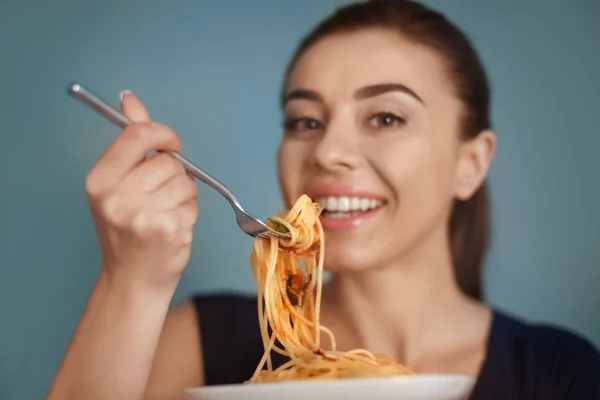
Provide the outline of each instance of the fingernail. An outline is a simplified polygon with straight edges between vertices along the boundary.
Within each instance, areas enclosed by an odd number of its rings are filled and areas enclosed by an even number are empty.
[[[120,92],[120,100],[122,103],[125,94],[131,94],[133,93],[129,90],[124,90]]]

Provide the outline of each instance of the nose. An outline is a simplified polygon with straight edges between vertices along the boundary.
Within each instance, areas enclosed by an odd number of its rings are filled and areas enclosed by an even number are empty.
[[[337,172],[350,171],[357,168],[360,164],[361,160],[361,153],[357,135],[353,127],[341,120],[337,121],[332,120],[327,126],[316,147],[313,155],[315,163],[320,169],[331,172]]]

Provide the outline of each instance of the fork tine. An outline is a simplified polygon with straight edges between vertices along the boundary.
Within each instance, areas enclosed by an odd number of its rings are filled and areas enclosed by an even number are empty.
[[[280,239],[280,238],[287,239],[288,237],[276,231],[274,231],[264,230],[266,231],[256,234],[256,237],[264,238],[265,239],[269,239],[273,237]]]

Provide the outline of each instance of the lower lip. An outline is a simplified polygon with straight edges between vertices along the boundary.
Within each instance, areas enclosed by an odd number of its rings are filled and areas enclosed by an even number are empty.
[[[320,218],[323,228],[328,230],[339,229],[346,229],[355,227],[361,225],[377,214],[381,210],[383,209],[384,205],[382,205],[374,209],[366,211],[362,211],[358,212],[354,215],[346,218],[331,218],[326,215],[328,214],[322,214]]]

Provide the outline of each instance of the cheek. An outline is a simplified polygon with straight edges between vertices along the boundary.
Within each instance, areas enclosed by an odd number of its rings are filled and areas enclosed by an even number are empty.
[[[446,145],[442,145],[427,137],[422,136],[412,138],[397,144],[387,146],[379,152],[379,157],[375,158],[373,163],[387,182],[394,196],[394,200],[408,213],[415,216],[424,213],[428,213],[446,203],[452,192],[455,161],[452,155],[452,149]]]
[[[382,178],[388,183],[392,192],[401,197],[409,194],[420,188],[420,183],[424,183],[431,178],[432,167],[435,163],[435,156],[430,141],[425,137],[414,136],[397,141],[380,144],[377,151],[372,153],[370,159],[373,166],[379,173]]]
[[[431,148],[428,158],[423,160],[407,178],[406,189],[401,196],[401,208],[403,216],[413,220],[408,225],[414,225],[416,229],[423,229],[428,230],[433,226],[440,224],[445,224],[447,214],[452,203],[455,162],[448,148],[437,149]]]

